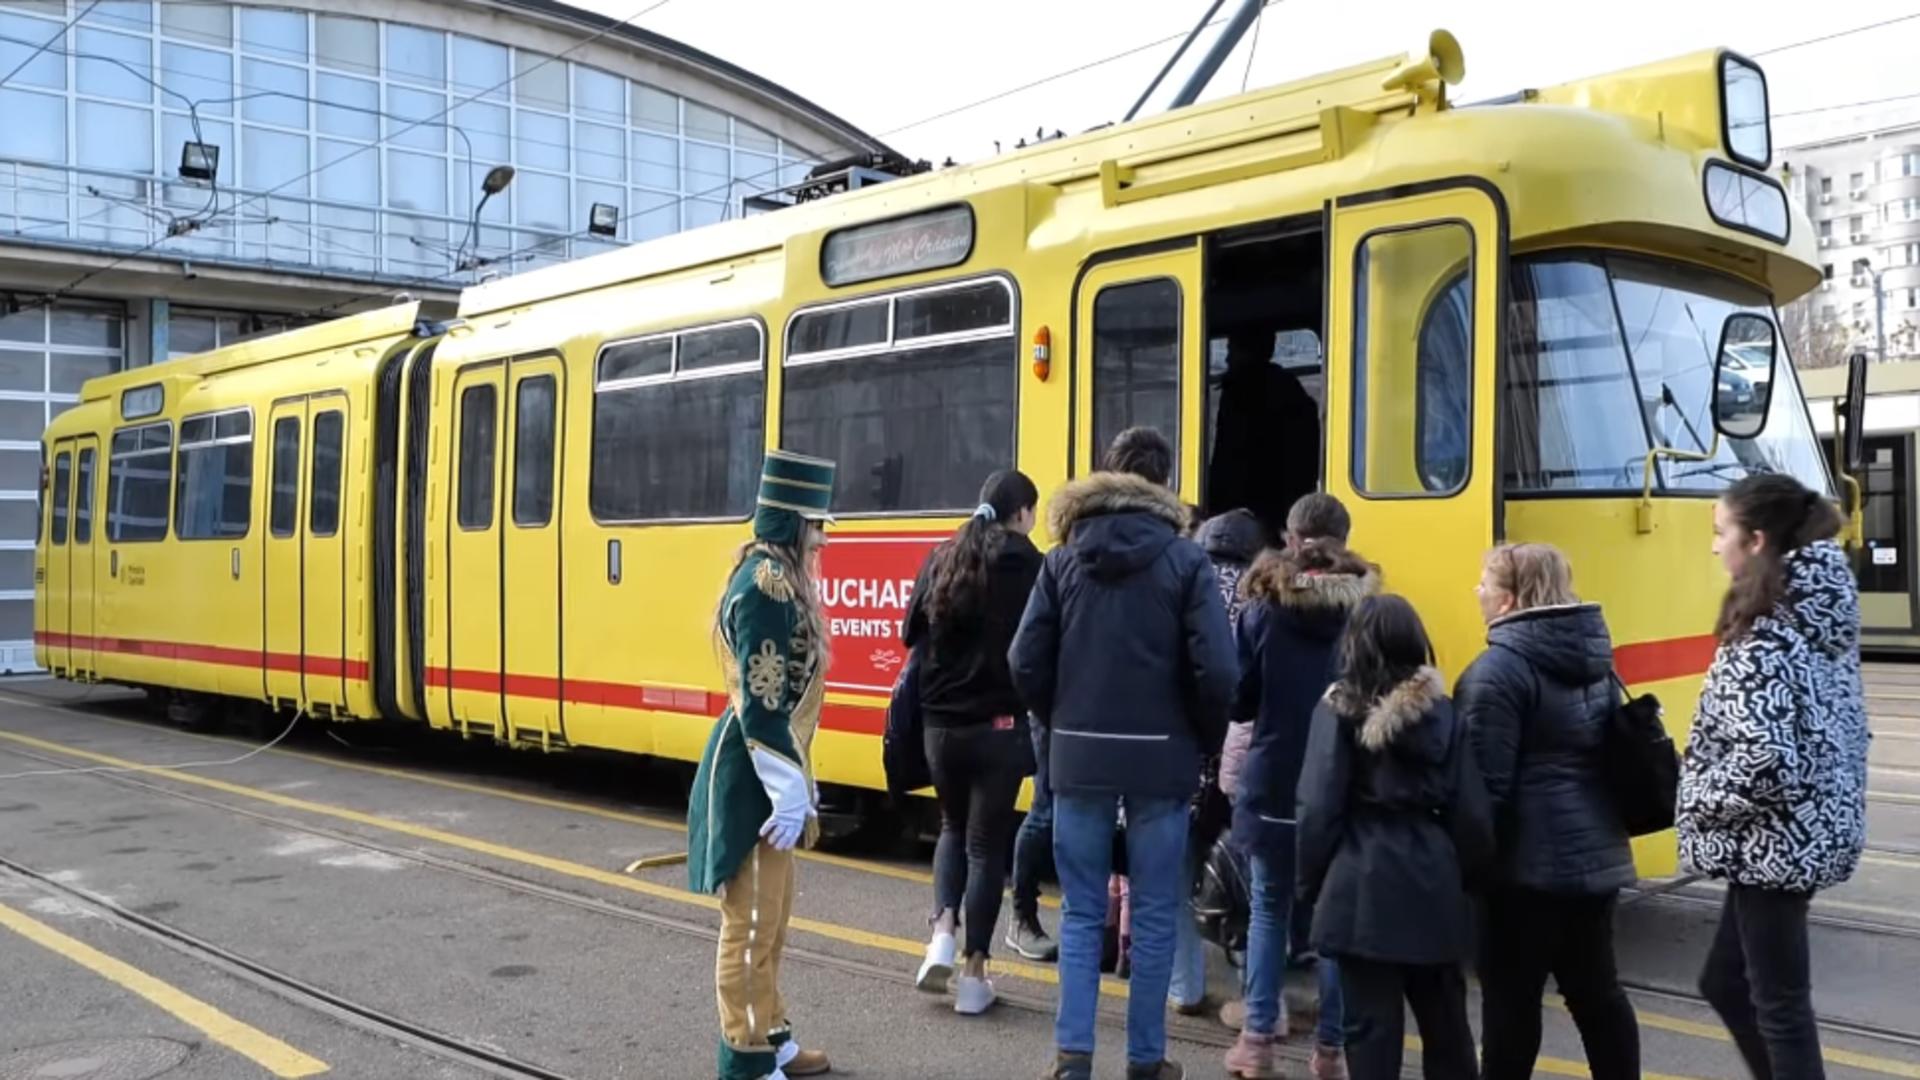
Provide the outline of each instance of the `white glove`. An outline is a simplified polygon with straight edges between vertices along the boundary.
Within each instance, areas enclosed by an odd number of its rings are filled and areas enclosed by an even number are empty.
[[[796,846],[804,834],[807,821],[815,812],[812,785],[802,770],[786,757],[757,746],[749,748],[750,760],[774,808],[758,834],[777,850],[786,851]]]

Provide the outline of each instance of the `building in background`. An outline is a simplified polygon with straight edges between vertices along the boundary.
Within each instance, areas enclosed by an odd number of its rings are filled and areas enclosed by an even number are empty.
[[[1791,193],[1802,200],[1814,228],[1824,278],[1816,290],[1782,311],[1783,326],[1796,362],[1805,368],[1838,365],[1853,351],[1877,352],[1880,326],[1875,289],[1876,274],[1884,297],[1887,360],[1920,356],[1920,115],[1862,132],[1834,135],[1781,150]]]
[[[40,467],[38,439],[49,417],[71,404],[87,377],[214,347],[406,293],[449,305],[463,284],[697,227],[740,213],[745,196],[802,180],[820,162],[889,152],[874,138],[778,85],[678,42],[549,0],[289,0],[272,6],[195,0],[0,0],[0,672],[32,668],[32,564]],[[504,190],[484,195],[488,174],[503,164],[515,170]]]

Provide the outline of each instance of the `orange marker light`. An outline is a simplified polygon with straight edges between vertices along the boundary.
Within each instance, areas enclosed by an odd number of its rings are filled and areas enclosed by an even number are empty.
[[[1046,381],[1050,375],[1051,357],[1050,329],[1043,325],[1034,333],[1033,344],[1032,369],[1036,378],[1041,381]]]

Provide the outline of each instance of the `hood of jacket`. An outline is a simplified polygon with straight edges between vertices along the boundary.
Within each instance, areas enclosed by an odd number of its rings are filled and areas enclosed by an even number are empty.
[[[1194,538],[1213,561],[1245,565],[1253,562],[1265,546],[1265,529],[1252,511],[1242,508],[1212,517],[1202,524]]]
[[[1099,472],[1066,485],[1055,495],[1049,510],[1049,525],[1055,539],[1064,541],[1076,560],[1095,578],[1111,579],[1129,576],[1149,566],[1179,535],[1187,520],[1187,511],[1172,491],[1129,473]]]
[[[1362,600],[1381,591],[1381,576],[1378,567],[1350,551],[1341,549],[1336,552],[1332,566],[1322,570],[1306,570],[1294,553],[1282,550],[1269,550],[1261,554],[1243,580],[1242,591],[1250,599],[1295,611],[1332,611],[1345,614]]]
[[[1487,638],[1489,645],[1505,647],[1523,656],[1529,663],[1558,682],[1572,686],[1584,686],[1607,679],[1613,663],[1613,647],[1601,607],[1597,604],[1584,603],[1533,608],[1500,618],[1489,626]]]
[[[1434,667],[1421,667],[1415,674],[1370,704],[1357,701],[1345,683],[1335,683],[1327,692],[1328,703],[1336,713],[1358,727],[1357,739],[1363,748],[1378,753],[1397,745],[1406,746],[1415,741],[1410,737],[1419,731],[1422,719],[1445,697],[1446,687],[1441,673]]]
[[[1857,647],[1860,618],[1854,575],[1844,548],[1832,540],[1807,545],[1788,553],[1784,560],[1786,575],[1786,593],[1770,618],[1790,626],[1815,649],[1826,656],[1842,656]]]

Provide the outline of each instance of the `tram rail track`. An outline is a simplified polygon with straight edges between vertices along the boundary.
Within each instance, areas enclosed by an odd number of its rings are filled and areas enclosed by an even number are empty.
[[[109,924],[192,959],[289,1002],[432,1057],[506,1080],[575,1080],[567,1075],[515,1057],[505,1051],[440,1031],[378,1007],[352,999],[173,926],[130,910],[106,897],[66,883],[5,856],[0,856],[0,875],[73,903]]]
[[[1920,940],[1920,926],[1818,911],[1808,914],[1808,924],[1874,935],[1915,940]],[[1630,890],[1624,902],[1634,904],[1652,902],[1680,903],[1698,907],[1720,908],[1724,900],[1720,896],[1684,892],[1682,887],[1657,890]]]

